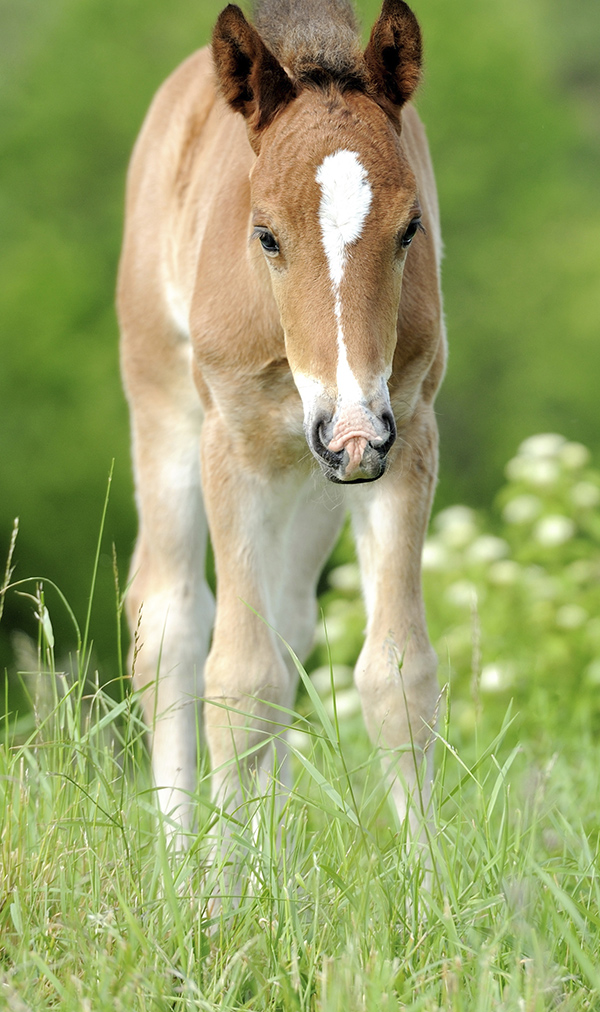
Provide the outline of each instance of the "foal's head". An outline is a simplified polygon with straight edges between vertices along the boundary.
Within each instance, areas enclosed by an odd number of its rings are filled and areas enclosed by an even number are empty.
[[[419,230],[421,213],[414,176],[400,146],[400,110],[418,83],[421,58],[420,30],[413,14],[402,0],[386,0],[364,55],[355,51],[338,72],[316,61],[284,67],[236,6],[228,6],[219,17],[213,37],[213,55],[220,85],[227,102],[246,117],[250,142],[258,156],[251,173],[252,241],[260,245],[268,266],[285,336],[287,358],[303,403],[306,440],[327,477],[336,482],[369,481],[382,476],[396,432],[388,391],[394,351],[403,270],[408,248]]]

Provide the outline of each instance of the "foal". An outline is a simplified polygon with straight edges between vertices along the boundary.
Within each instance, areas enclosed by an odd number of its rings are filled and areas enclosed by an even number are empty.
[[[354,673],[369,734],[381,751],[393,798],[402,817],[417,780],[437,698],[436,657],[427,637],[419,564],[437,470],[437,433],[433,402],[445,365],[445,341],[439,284],[440,236],[435,186],[425,135],[410,99],[421,75],[421,35],[415,16],[402,0],[386,0],[363,53],[353,14],[347,0],[257,0],[252,26],[236,6],[225,7],[216,24],[211,47],[195,53],[165,82],[153,102],[135,148],[128,179],[125,235],[118,286],[123,375],[131,411],[140,531],[131,571],[127,616],[137,640],[134,673],[152,738],[153,772],[162,811],[169,815],[179,846],[192,826],[197,733],[201,703],[216,802],[236,811],[252,784],[272,771],[272,732],[295,697],[297,674],[276,632],[303,658],[311,647],[316,617],[315,591],[318,578],[348,510],[352,516],[368,618],[365,641]],[[210,532],[218,574],[216,610],[205,576],[206,533]],[[426,801],[431,779],[431,757],[427,755],[422,790]]]

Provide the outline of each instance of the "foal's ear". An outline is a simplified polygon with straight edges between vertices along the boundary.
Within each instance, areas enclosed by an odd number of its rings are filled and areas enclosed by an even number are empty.
[[[258,146],[258,134],[271,123],[277,113],[295,97],[296,87],[274,55],[269,50],[254,27],[248,23],[239,7],[230,3],[219,15],[212,37],[212,53],[218,81],[223,95],[233,109],[242,113],[247,121],[253,146]]]
[[[422,45],[420,28],[416,18],[409,6],[402,0],[384,0],[380,17],[374,26],[364,56],[371,81],[379,95],[399,108],[411,97],[420,80],[422,60]]]

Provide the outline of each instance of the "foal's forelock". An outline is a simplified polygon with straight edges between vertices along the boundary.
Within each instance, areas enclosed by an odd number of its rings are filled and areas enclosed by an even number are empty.
[[[350,80],[354,86],[365,79],[358,27],[354,10],[349,0],[255,0],[253,7],[253,20],[264,41],[296,80],[303,81],[331,79],[339,83]]]

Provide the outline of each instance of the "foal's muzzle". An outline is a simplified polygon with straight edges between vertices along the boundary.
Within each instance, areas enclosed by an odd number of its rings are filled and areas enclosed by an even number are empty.
[[[373,417],[373,429],[376,434],[369,439],[365,436],[359,441],[363,451],[358,464],[356,458],[356,445],[353,446],[352,459],[347,445],[338,450],[328,449],[333,440],[335,418],[324,415],[317,416],[307,430],[307,441],[313,454],[318,461],[325,477],[334,483],[353,484],[375,481],[383,475],[386,468],[387,456],[396,438],[396,426],[392,413],[386,409],[379,418]],[[358,437],[350,437],[348,445],[359,442]]]

